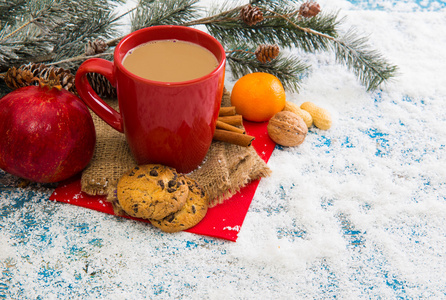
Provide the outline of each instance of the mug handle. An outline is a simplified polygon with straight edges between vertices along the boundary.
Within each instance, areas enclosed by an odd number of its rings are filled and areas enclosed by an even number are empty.
[[[91,110],[114,129],[122,133],[124,132],[123,127],[123,123],[121,114],[111,107],[99,97],[93,89],[88,81],[87,76],[88,73],[97,73],[106,77],[114,87],[115,85],[115,78],[113,62],[99,58],[91,58],[82,63],[76,72],[75,81],[76,89],[80,97]]]

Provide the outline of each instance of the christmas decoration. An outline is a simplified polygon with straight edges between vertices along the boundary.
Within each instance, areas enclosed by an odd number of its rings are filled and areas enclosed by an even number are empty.
[[[318,3],[312,2],[306,2],[302,4],[299,9],[299,15],[303,17],[308,18],[315,17],[320,11],[320,6]]]
[[[106,79],[106,77],[100,74],[96,73],[89,73],[87,76],[89,82],[92,87],[99,96],[106,98],[112,98],[116,97],[116,88],[112,86],[110,82]]]
[[[101,53],[103,53],[108,47],[107,43],[102,39],[97,39],[93,41],[88,41],[87,45],[85,47],[85,55],[89,56]]]
[[[31,85],[37,85],[40,79],[44,81],[49,79],[51,73],[53,73],[57,76],[59,76],[57,85],[61,85],[62,88],[73,93],[77,94],[74,83],[74,75],[69,70],[52,66],[47,66],[41,63],[35,64],[30,62],[29,64],[23,65],[18,68],[14,67],[10,68],[6,73],[4,79],[7,86],[11,89],[15,89]],[[103,75],[95,73],[90,73],[88,76],[89,81],[93,89],[101,96],[107,98],[111,98],[116,97],[116,89],[111,84]]]
[[[28,63],[30,64],[20,66],[18,69],[14,67],[10,68],[7,72],[5,78],[5,82],[11,89],[15,89],[26,86],[33,85],[37,85],[39,81],[46,81],[51,79],[59,81],[55,84],[60,86],[66,90],[75,93],[74,76],[71,72],[72,71],[52,66],[47,67],[45,64],[40,63],[36,64],[32,63]]]
[[[263,21],[263,14],[260,8],[251,6],[249,3],[248,5],[244,6],[240,11],[240,17],[248,26],[252,26],[255,25],[260,22]]]
[[[103,75],[96,73],[90,73],[87,77],[90,84],[97,94],[105,98],[112,98],[116,97],[116,90],[107,79]],[[85,55],[90,56],[100,54],[105,52],[108,48],[107,42],[102,39],[96,39],[93,41],[89,41],[85,47]]]
[[[269,62],[274,59],[278,56],[280,51],[278,46],[276,45],[269,45],[263,44],[258,46],[258,47],[254,53],[256,57],[260,62],[264,63]]]
[[[260,45],[275,45],[279,48],[296,48],[307,52],[326,51],[334,51],[337,62],[347,65],[368,90],[374,90],[396,74],[397,67],[387,62],[380,53],[370,48],[366,38],[359,36],[353,28],[343,33],[339,28],[344,19],[336,13],[324,11],[317,2],[311,1],[301,3],[291,0],[252,0],[246,5],[232,7],[229,2],[210,9],[207,17],[201,17],[203,11],[197,6],[198,0],[139,1],[133,9],[119,16],[113,15],[113,10],[120,1],[92,0],[54,2],[47,0],[38,1],[37,6],[28,1],[11,0],[0,4],[1,11],[11,12],[0,16],[0,73],[0,78],[5,79],[5,73],[8,69],[30,63],[44,63],[69,70],[74,74],[81,63],[88,58],[95,57],[112,58],[113,49],[123,36],[116,36],[118,22],[124,16],[130,14],[131,31],[154,25],[178,25],[189,26],[204,25],[211,35],[218,39],[228,51],[227,62],[233,75],[237,78],[252,72],[268,72],[279,78],[286,89],[292,91],[298,91],[303,75],[310,67],[293,54],[285,56],[279,53],[274,59],[276,51],[268,52],[260,50],[253,56]],[[90,78],[91,82],[97,82],[97,91],[111,95],[113,90],[102,78]],[[25,73],[21,73],[12,86],[21,86],[29,80]],[[77,10],[67,10],[66,7],[77,7]]]
[[[16,89],[22,87],[31,85],[34,81],[35,77],[32,71],[31,70],[19,68],[19,69],[13,67],[8,70],[4,79],[7,86],[12,89]]]

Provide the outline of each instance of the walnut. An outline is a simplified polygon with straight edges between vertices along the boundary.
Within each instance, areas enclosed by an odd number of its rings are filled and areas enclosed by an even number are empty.
[[[271,139],[278,144],[284,146],[296,146],[302,144],[305,138],[308,131],[308,128],[304,121],[301,117],[294,113],[289,111],[280,111],[273,116],[269,121],[267,127],[268,133]]]

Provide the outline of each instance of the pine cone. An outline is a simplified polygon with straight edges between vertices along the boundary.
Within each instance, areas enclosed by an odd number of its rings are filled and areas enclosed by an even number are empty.
[[[241,20],[247,24],[247,25],[252,26],[264,20],[263,15],[263,14],[261,10],[257,7],[253,7],[249,3],[242,8],[240,12],[240,16]]]
[[[15,89],[26,86],[33,85],[37,85],[39,80],[48,80],[52,77],[58,77],[59,83],[64,89],[73,93],[76,93],[74,81],[75,77],[70,71],[62,68],[53,67],[53,66],[48,67],[44,64],[29,63],[21,66],[17,69],[13,67],[8,70],[5,78],[5,82],[11,89]],[[50,76],[53,72],[55,76]]]
[[[85,47],[85,55],[89,56],[102,53],[108,48],[107,44],[104,40],[100,39],[97,39],[92,42],[93,41],[88,41],[87,45]]]
[[[35,78],[32,72],[32,71],[26,69],[22,70],[21,68],[17,69],[16,67],[12,67],[10,68],[9,68],[4,79],[5,82],[8,87],[14,90],[25,86],[32,85],[35,80]]]
[[[263,44],[258,46],[254,53],[255,53],[257,60],[263,63],[269,62],[274,59],[278,56],[280,51],[278,45],[271,45]]]
[[[97,94],[102,97],[111,99],[116,97],[116,90],[111,84],[106,77],[100,74],[96,73],[87,73],[87,78],[90,84]]]
[[[310,18],[315,16],[321,11],[320,6],[318,3],[312,2],[308,1],[310,2],[306,2],[301,5],[299,11],[299,15],[303,17]]]
[[[45,67],[41,70],[39,74],[39,78],[46,80],[50,79],[50,76],[53,71],[56,76],[59,76],[60,84],[62,88],[75,94],[77,94],[75,87],[75,76],[70,72],[72,71],[65,69],[51,66],[49,67]]]

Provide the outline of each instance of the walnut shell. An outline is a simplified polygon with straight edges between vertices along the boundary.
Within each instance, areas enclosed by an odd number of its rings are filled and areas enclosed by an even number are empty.
[[[284,146],[296,146],[302,144],[305,138],[308,131],[308,128],[304,121],[301,117],[294,113],[289,111],[280,111],[273,116],[269,121],[267,127],[268,133],[271,139],[278,144]]]

